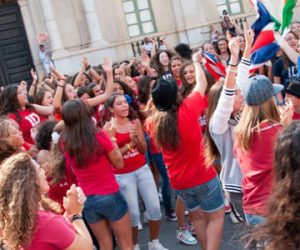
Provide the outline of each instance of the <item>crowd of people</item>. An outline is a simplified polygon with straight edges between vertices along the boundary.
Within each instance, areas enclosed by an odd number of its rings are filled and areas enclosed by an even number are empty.
[[[225,213],[229,214],[233,223],[245,222],[255,232],[250,234],[249,243],[261,249],[299,249],[298,222],[300,208],[298,194],[299,161],[300,113],[300,79],[297,72],[297,63],[300,44],[300,24],[295,22],[280,44],[281,48],[274,59],[254,71],[250,70],[250,55],[254,37],[253,30],[247,29],[241,34],[229,29],[227,36],[192,50],[187,44],[180,44],[170,51],[163,38],[157,47],[151,38],[145,39],[141,58],[112,64],[109,58],[104,58],[103,63],[97,66],[90,65],[86,57],[82,57],[82,68],[73,76],[65,75],[52,65],[50,71],[45,70],[45,77],[38,78],[36,72],[32,70],[32,83],[9,84],[0,92],[0,230],[2,249],[46,249],[91,249],[112,250],[117,244],[120,250],[140,250],[138,233],[142,226],[141,217],[148,223],[149,235],[148,250],[168,250],[160,241],[160,223],[162,216],[177,223],[173,236],[186,245],[200,245],[203,250],[220,250],[223,233]],[[223,76],[214,73],[203,53],[214,58],[227,73]]]

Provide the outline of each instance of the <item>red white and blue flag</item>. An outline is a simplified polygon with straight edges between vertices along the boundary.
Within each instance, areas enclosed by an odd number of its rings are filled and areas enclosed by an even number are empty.
[[[290,24],[293,14],[293,9],[295,6],[297,0],[249,0],[254,6],[256,10],[258,15],[251,27],[254,31],[255,35],[254,43],[251,50],[251,69],[252,71],[264,64],[273,57],[280,48],[275,38],[274,31],[279,31],[282,35],[286,29]]]
[[[214,80],[218,80],[221,78],[225,78],[226,74],[226,71],[224,66],[216,56],[212,54],[207,52],[202,52],[203,56],[206,60],[205,65],[205,67],[210,74],[216,79]]]

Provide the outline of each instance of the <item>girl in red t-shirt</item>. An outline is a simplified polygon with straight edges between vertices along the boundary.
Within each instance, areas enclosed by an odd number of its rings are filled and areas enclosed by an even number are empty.
[[[138,224],[140,219],[140,215],[138,199],[138,193],[140,194],[145,204],[148,214],[150,234],[149,250],[156,249],[163,250],[165,249],[160,243],[158,239],[159,233],[159,228],[161,216],[159,200],[153,176],[149,167],[147,164],[145,155],[147,147],[142,126],[139,120],[134,117],[133,113],[129,113],[129,105],[124,95],[115,94],[109,98],[107,104],[110,108],[114,116],[111,122],[105,126],[105,127],[109,133],[117,143],[123,155],[124,163],[124,168],[119,170],[114,171],[122,193],[127,201],[131,217],[131,222],[134,247],[135,250],[139,250],[138,239]]]
[[[41,249],[45,250],[62,249],[84,249],[93,250],[92,240],[82,218],[81,214],[85,197],[82,192],[73,186],[67,193],[64,202],[66,212],[65,217],[57,214],[57,209],[54,203],[50,200],[44,197],[49,188],[44,171],[27,153],[19,153],[7,159],[0,167],[0,210],[1,238],[9,249],[23,249],[30,250]],[[10,204],[14,204],[13,208]]]
[[[5,89],[1,92],[0,97],[0,116],[5,115],[9,118],[15,120],[19,125],[21,132],[22,130],[24,141],[27,143],[32,145],[35,143],[31,137],[31,129],[38,125],[40,122],[40,118],[38,114],[33,111],[37,106],[28,106],[27,91],[20,85],[12,84],[14,85],[9,85],[5,87]]]
[[[67,171],[72,171],[75,175],[78,183],[87,197],[84,209],[84,215],[99,244],[101,249],[112,249],[112,238],[110,228],[111,227],[117,238],[121,249],[128,249],[132,248],[132,243],[130,231],[130,219],[126,202],[121,194],[113,172],[113,167],[120,169],[124,166],[122,156],[118,148],[112,142],[104,131],[98,129],[92,119],[89,107],[85,103],[80,100],[70,100],[64,104],[62,111],[62,115],[64,126],[59,143],[61,143],[65,155]]]
[[[178,92],[177,83],[173,80],[160,78],[155,84],[152,91],[152,97],[156,110],[151,118],[154,122],[154,130],[153,132],[155,140],[162,151],[172,187],[176,190],[177,194],[183,199],[191,215],[195,228],[198,239],[203,249],[209,246],[212,249],[218,249],[220,245],[222,236],[224,221],[224,198],[220,183],[218,179],[217,174],[213,167],[205,165],[204,144],[201,129],[198,120],[199,116],[204,111],[206,104],[204,99],[204,95],[207,85],[206,77],[199,63],[201,53],[199,52],[193,55],[193,67],[196,71],[196,83],[190,94],[183,100]]]

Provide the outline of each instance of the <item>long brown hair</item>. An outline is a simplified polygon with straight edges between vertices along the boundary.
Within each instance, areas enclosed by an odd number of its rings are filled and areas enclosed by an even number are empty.
[[[235,129],[234,136],[235,143],[241,150],[245,151],[249,151],[251,147],[252,136],[254,128],[257,128],[259,133],[259,124],[265,120],[271,123],[280,123],[280,116],[277,108],[272,97],[269,100],[257,106],[253,106],[245,105],[245,106],[241,114],[241,117],[238,124]]]
[[[214,84],[211,88],[209,92],[208,99],[208,109],[206,115],[207,123],[208,125],[213,114],[217,107],[220,96],[223,88],[224,82],[225,81],[218,81],[218,82]],[[211,165],[215,159],[217,159],[220,155],[219,151],[210,134],[209,129],[207,129],[206,132],[206,141],[205,139],[206,145],[206,161],[207,165]]]
[[[51,171],[52,183],[54,184],[58,184],[66,175],[66,163],[65,158],[61,145],[60,141],[56,141],[52,141],[51,146],[50,156],[51,158]],[[65,122],[61,121],[60,122],[56,124],[53,130],[53,133],[57,133],[59,137],[61,135],[64,128],[64,123]]]
[[[178,109],[180,105],[182,102],[182,98],[179,93],[178,93],[177,97],[172,106],[169,110],[165,111],[161,111],[155,110],[155,111],[152,118],[155,125],[154,128],[153,134],[158,147],[163,148],[169,150],[176,150],[178,147],[180,143],[180,137],[178,129]]]
[[[79,168],[85,167],[90,159],[95,157],[95,155],[100,155],[100,145],[97,140],[96,135],[97,130],[95,124],[92,119],[90,110],[87,105],[80,100],[73,99],[68,101],[63,105],[62,112],[62,116],[64,123],[65,127],[62,133],[62,141],[64,146],[64,150],[69,151],[70,156],[76,158],[76,163]]]
[[[276,184],[274,188],[268,205],[269,209],[269,213],[264,224],[256,228],[252,235],[252,241],[263,240],[267,240],[266,250],[298,250],[300,245],[300,239],[299,235],[300,229],[299,217],[300,211],[300,201],[299,197],[300,187],[300,157],[299,153],[300,145],[300,122],[297,121],[286,127],[278,137],[276,142],[275,157],[275,168]]]
[[[191,65],[194,67],[192,61],[187,61],[182,63],[180,70],[180,77],[181,85],[179,91],[183,98],[184,98],[191,93],[195,85],[196,85],[196,80],[193,84],[189,84],[186,79],[184,75],[184,72],[185,68]]]

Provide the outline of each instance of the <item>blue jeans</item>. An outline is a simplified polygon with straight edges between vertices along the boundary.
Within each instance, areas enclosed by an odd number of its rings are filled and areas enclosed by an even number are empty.
[[[131,223],[132,227],[137,227],[140,220],[140,212],[138,200],[138,192],[145,204],[146,209],[149,215],[148,218],[150,220],[160,220],[161,216],[160,205],[157,191],[153,176],[149,167],[146,163],[145,165],[134,171],[129,173],[115,175],[118,183],[120,187],[120,190],[126,201],[128,206],[131,219]]]
[[[171,198],[171,189],[169,179],[167,172],[166,167],[164,163],[163,157],[161,153],[157,153],[159,154],[152,154],[151,157],[157,167],[161,177],[162,181],[162,189],[163,205],[166,212],[170,211],[172,209]]]

